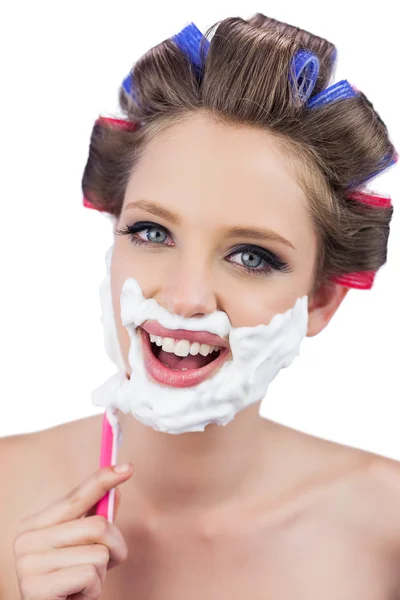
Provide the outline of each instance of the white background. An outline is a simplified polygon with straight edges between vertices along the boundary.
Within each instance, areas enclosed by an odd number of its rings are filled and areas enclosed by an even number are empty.
[[[92,126],[98,114],[116,109],[118,86],[139,56],[152,46],[182,29],[191,20],[202,30],[226,16],[249,17],[257,11],[309,30],[334,42],[339,50],[336,80],[346,78],[367,95],[387,125],[394,145],[399,149],[397,26],[394,3],[382,1],[368,9],[365,3],[305,1],[299,2],[232,0],[211,3],[141,2],[114,0],[110,2],[11,2],[1,15],[1,206],[1,318],[0,437],[32,432],[101,412],[91,404],[91,392],[115,371],[104,350],[98,289],[105,272],[104,255],[112,240],[111,225],[101,214],[82,208],[80,187]],[[371,184],[377,192],[391,193],[396,212],[391,227],[388,262],[378,274],[373,291],[351,291],[326,330],[316,337],[304,340],[301,356],[272,383],[261,414],[289,426],[322,437],[400,459],[399,411],[400,257],[400,216],[398,172],[396,166]]]

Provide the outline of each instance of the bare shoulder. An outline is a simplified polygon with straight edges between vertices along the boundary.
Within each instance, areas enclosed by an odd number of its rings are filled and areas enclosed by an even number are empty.
[[[361,454],[365,459],[360,468],[352,472],[342,479],[336,489],[338,493],[333,495],[334,513],[340,523],[354,538],[359,540],[361,547],[373,553],[377,559],[382,561],[400,593],[400,462],[383,456],[361,451]]]
[[[98,468],[98,460],[101,438],[101,415],[63,424],[43,431],[0,438],[0,529],[1,533],[0,556],[0,600],[5,592],[8,599],[18,598],[14,562],[14,542],[18,525],[21,520],[43,509],[67,493]]]
[[[381,536],[386,536],[387,540],[400,550],[400,462],[390,458],[381,456],[373,455],[363,477],[360,481],[359,494],[365,497],[369,498],[370,509],[374,511],[377,525]]]
[[[398,557],[397,567],[400,576],[400,462],[368,451],[307,435],[305,439],[311,449],[308,453],[310,465],[315,460],[316,467],[312,482],[318,481],[317,489],[321,490],[319,507],[324,518],[336,522],[339,528],[343,528],[357,536],[361,540],[366,540],[377,551],[388,557]]]
[[[386,561],[386,565],[396,591],[396,597],[400,597],[400,462],[390,458],[379,456],[375,456],[366,471],[358,492],[358,498],[359,512],[368,524],[368,530],[371,534],[370,539],[373,543],[376,550],[382,552]]]
[[[344,472],[344,476],[339,483],[339,492],[338,497],[348,509],[347,513],[349,518],[353,520],[355,526],[360,525],[364,531],[379,540],[384,545],[397,544],[400,551],[400,462],[396,460],[366,451],[348,447],[344,447],[344,455],[348,454],[350,466],[354,462],[355,466]]]

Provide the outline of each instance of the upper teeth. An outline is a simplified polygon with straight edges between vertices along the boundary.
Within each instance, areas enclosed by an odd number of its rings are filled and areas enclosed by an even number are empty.
[[[202,356],[206,356],[211,353],[216,349],[220,350],[220,347],[206,344],[201,344],[197,342],[192,343],[184,339],[176,340],[167,337],[165,338],[151,334],[150,337],[151,342],[155,343],[159,346],[162,346],[162,350],[166,352],[173,353],[181,358],[189,355],[193,355],[201,354]]]

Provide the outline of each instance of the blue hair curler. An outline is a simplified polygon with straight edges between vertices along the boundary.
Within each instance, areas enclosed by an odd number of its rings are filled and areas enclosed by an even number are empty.
[[[385,171],[390,167],[394,165],[397,161],[397,155],[393,158],[389,164],[385,164],[388,160],[390,156],[386,154],[377,165],[378,169],[362,181],[356,182],[352,182],[349,186],[349,188],[356,188],[364,184]]]
[[[355,91],[352,87],[347,80],[341,80],[317,94],[311,99],[307,103],[307,108],[317,108],[324,105],[340,99],[349,98],[359,95],[359,92]]]
[[[311,52],[303,49],[297,52],[293,59],[293,67],[295,80],[294,84],[302,101],[306,102],[311,95],[316,83],[318,77],[320,65],[318,57]]]
[[[184,27],[178,34],[174,35],[171,39],[188,58],[196,70],[197,74],[201,72],[203,64],[203,59],[201,51],[203,47],[206,55],[209,48],[210,43],[203,35],[193,22]],[[128,96],[129,96],[135,101],[137,101],[137,97],[135,93],[135,89],[132,72],[130,72],[125,78],[122,83],[122,86]]]
[[[191,23],[171,38],[181,50],[188,58],[195,68],[197,72],[201,71],[203,66],[203,57],[201,53],[202,46],[205,51],[204,56],[207,54],[210,44],[210,43],[204,36],[194,23]]]
[[[133,75],[131,71],[122,82],[122,86],[127,94],[129,96],[135,101],[137,100],[136,95],[134,88],[133,81]]]

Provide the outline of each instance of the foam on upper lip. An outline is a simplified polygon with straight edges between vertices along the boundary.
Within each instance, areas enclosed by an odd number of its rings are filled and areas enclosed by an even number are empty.
[[[180,340],[185,339],[192,343],[197,342],[201,344],[207,344],[210,346],[229,348],[229,344],[227,340],[216,335],[205,331],[192,331],[180,329],[174,330],[167,329],[154,320],[146,320],[141,326],[147,333],[166,338],[172,338],[176,340]]]
[[[212,341],[212,345],[223,345],[228,347],[228,341],[232,327],[228,316],[225,312],[217,310],[210,314],[205,315],[201,317],[191,317],[187,318],[176,314],[158,304],[155,298],[145,298],[141,289],[137,281],[133,278],[127,278],[122,286],[120,303],[121,307],[121,318],[122,324],[126,327],[139,327],[147,322],[154,321],[165,328],[168,333],[167,337],[171,335],[170,331],[179,332],[183,330],[184,334],[198,332],[206,335],[209,341],[211,336],[217,336],[218,341]],[[206,338],[204,343],[208,343]]]

